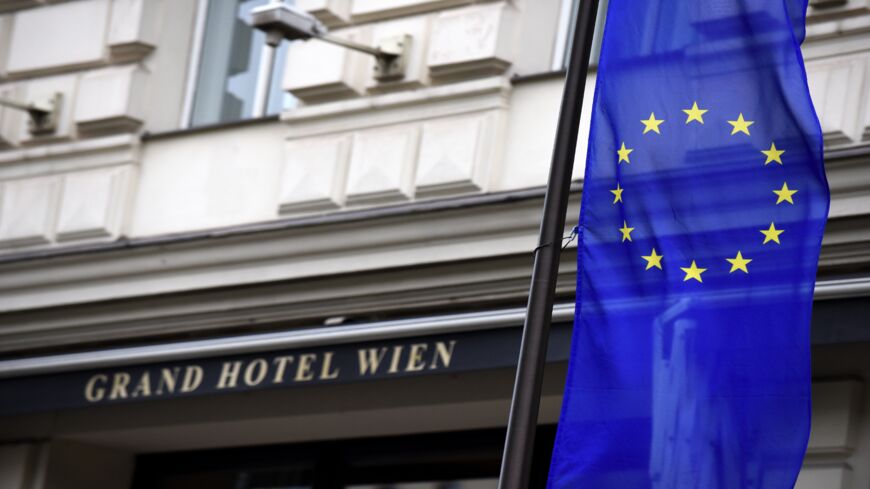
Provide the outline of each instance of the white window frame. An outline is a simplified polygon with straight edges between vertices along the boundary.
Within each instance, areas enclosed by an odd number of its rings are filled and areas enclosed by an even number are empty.
[[[568,50],[570,46],[571,23],[575,14],[575,4],[585,0],[561,0],[559,17],[555,39],[555,43],[551,63],[551,70],[556,71],[561,71],[566,69]],[[607,7],[609,2],[606,0],[599,0],[599,8],[596,18],[595,33],[591,53],[590,66],[597,66],[598,55],[600,52]]]
[[[196,15],[192,40],[190,61],[188,65],[182,111],[179,123],[180,129],[190,129],[191,125],[195,95],[199,79],[199,69],[204,48],[203,44],[210,1],[228,1],[226,0],[197,0]],[[243,120],[265,117],[270,93],[270,87],[277,49],[264,44],[261,48],[256,84],[251,113],[246,115]],[[283,3],[283,0],[270,0],[271,3]]]
[[[195,92],[198,79],[200,61],[202,53],[202,45],[203,41],[208,8],[208,0],[198,0],[197,3],[194,30],[192,37],[191,52],[190,60],[189,60],[185,86],[183,107],[178,126],[182,129],[186,129],[190,127],[194,97]]]
[[[553,56],[551,62],[551,70],[558,71],[564,69],[567,53],[568,41],[568,36],[570,29],[570,25],[572,14],[573,5],[575,0],[561,0],[559,17],[555,39],[555,43],[553,51]]]

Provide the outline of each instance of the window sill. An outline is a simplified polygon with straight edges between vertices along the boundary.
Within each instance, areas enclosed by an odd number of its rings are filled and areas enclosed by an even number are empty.
[[[152,133],[146,131],[142,136],[142,141],[150,141],[207,132],[217,131],[225,129],[255,125],[272,122],[277,122],[280,117],[276,114],[258,118],[252,118],[229,122],[224,122],[193,127]]]

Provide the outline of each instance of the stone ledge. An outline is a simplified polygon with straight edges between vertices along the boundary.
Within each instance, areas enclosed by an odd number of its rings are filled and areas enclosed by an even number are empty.
[[[476,3],[475,0],[374,0],[352,0],[351,16],[354,23],[363,23],[437,11]]]
[[[422,118],[419,112],[423,106],[438,113],[426,112],[426,118],[453,113],[469,112],[486,108],[507,107],[507,99],[512,88],[509,79],[505,77],[493,77],[480,80],[417,89],[405,92],[382,94],[359,99],[328,103],[311,106],[304,106],[284,111],[281,115],[281,120],[289,126],[294,133],[309,135],[321,132],[333,132],[350,128],[361,128],[385,123],[382,114],[392,109],[408,108],[416,119]],[[479,106],[469,99],[487,95],[496,95],[500,101],[496,103],[483,98],[485,105]],[[329,120],[331,129],[319,128],[310,122]],[[366,120],[358,122],[348,121],[349,116],[365,115]],[[335,122],[342,123],[345,127],[335,127]],[[388,121],[396,118],[387,116]],[[448,102],[459,102],[452,105]],[[406,120],[407,117],[395,121]],[[438,105],[442,110],[438,111]]]

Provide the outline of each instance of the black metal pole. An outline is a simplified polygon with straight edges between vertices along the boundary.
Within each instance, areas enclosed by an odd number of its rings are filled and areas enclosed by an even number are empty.
[[[564,228],[586,79],[599,0],[580,0],[571,48],[545,200],[538,246],[536,250],[526,314],[499,481],[499,489],[527,489],[528,487],[543,375]]]

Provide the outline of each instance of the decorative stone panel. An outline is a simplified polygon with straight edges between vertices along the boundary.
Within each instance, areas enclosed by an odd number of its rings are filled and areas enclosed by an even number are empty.
[[[109,0],[82,0],[19,11],[14,14],[13,27],[6,70],[10,76],[25,75],[100,64],[104,58],[108,22]]]
[[[2,184],[0,200],[0,247],[35,245],[48,243],[51,239],[57,205],[58,189],[58,179],[54,177],[35,178],[7,181]]]
[[[296,42],[289,45],[282,88],[300,99],[307,102],[315,102],[359,95],[364,91],[364,76],[363,69],[368,61],[368,56],[318,40],[312,40],[305,42]],[[370,40],[361,29],[337,34],[351,40],[367,44]]]
[[[351,0],[296,0],[295,5],[313,15],[325,25],[330,28],[347,25],[350,21],[350,12]]]
[[[865,73],[866,59],[853,57],[831,61],[814,61],[807,64],[807,74],[813,102],[821,123],[826,145],[837,145],[848,144],[860,138],[860,132],[858,126],[858,111],[861,106],[854,101],[860,99]]]
[[[441,12],[436,18],[432,31],[428,57],[431,78],[440,80],[478,76],[496,75],[504,72],[511,63],[514,38],[511,31],[511,24],[513,13],[510,6],[502,3]]]
[[[107,42],[112,62],[125,62],[141,60],[153,50],[157,42],[159,17],[164,5],[164,0],[113,0],[112,3]]]
[[[353,0],[351,13],[355,22],[366,22],[391,17],[404,16],[417,13],[434,11],[460,5],[472,3],[472,0]]]
[[[136,65],[127,66],[108,68],[87,73],[82,76],[76,98],[74,119],[79,133],[84,136],[91,136],[122,132],[137,131],[143,123],[145,107],[143,103],[147,73]]]
[[[57,241],[63,241],[112,236],[117,235],[125,207],[126,188],[129,182],[129,170],[124,168],[109,168],[68,174],[64,177],[62,196],[57,225]]]
[[[351,139],[349,135],[332,137],[309,138],[288,142],[285,146],[285,155],[283,173],[279,195],[279,214],[285,214],[334,209],[344,204],[344,192]]]
[[[424,123],[422,131],[421,144],[416,175],[416,195],[423,196],[479,191],[484,185],[484,176],[486,168],[485,157],[492,143],[493,115],[473,115],[469,116],[445,118]]]
[[[419,125],[404,125],[362,131],[355,133],[354,138],[347,184],[347,204],[372,204],[409,199],[413,193],[413,172],[419,137]]]
[[[497,182],[503,163],[503,139],[507,126],[507,112],[512,85],[503,77],[492,78],[426,87],[411,91],[381,94],[333,103],[299,107],[282,115],[289,140],[287,151],[297,151],[318,164],[306,165],[304,172],[331,172],[336,158],[342,162],[341,152],[316,146],[319,139],[328,147],[333,138],[351,137],[351,146],[343,201],[336,194],[329,194],[327,182],[338,181],[342,174],[321,175],[315,196],[305,197],[315,206],[333,206],[330,197],[339,207],[395,202],[418,197],[423,198],[489,190]],[[286,201],[297,192],[286,189],[302,187],[293,176],[285,175],[293,184],[284,188],[280,203],[276,201],[282,212],[291,212],[302,203]]]

